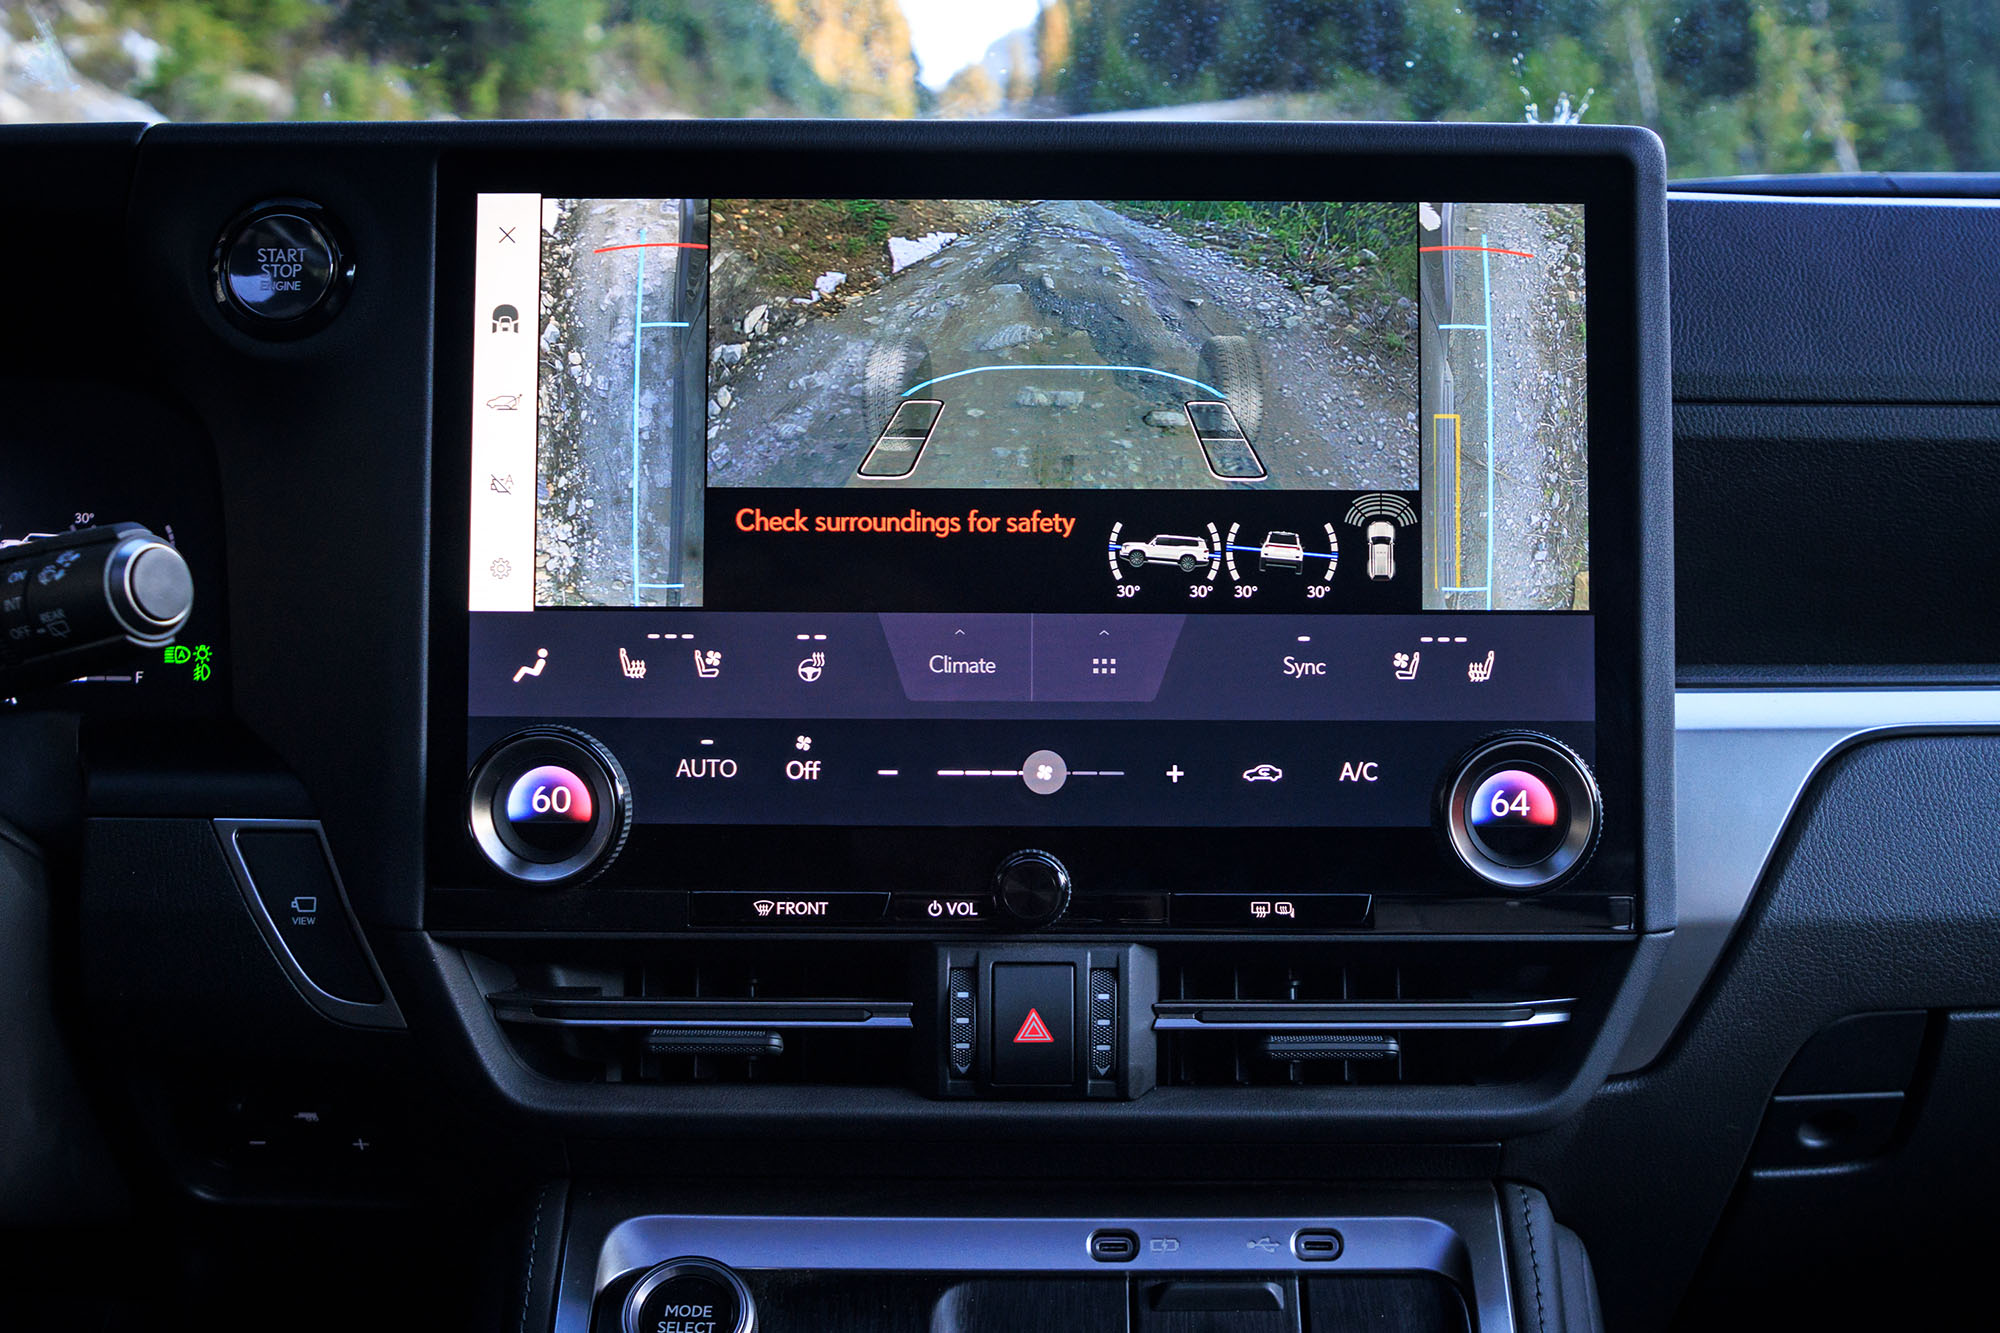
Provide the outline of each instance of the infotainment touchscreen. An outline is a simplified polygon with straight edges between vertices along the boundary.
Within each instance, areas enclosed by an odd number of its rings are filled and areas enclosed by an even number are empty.
[[[625,766],[639,824],[1411,826],[1429,823],[1438,776],[1482,733],[1529,725],[1590,758],[1596,717],[1590,542],[1584,206],[1558,203],[1065,199],[573,198],[487,193],[476,200],[471,396],[469,699],[473,750],[530,722],[564,721],[603,741]]]

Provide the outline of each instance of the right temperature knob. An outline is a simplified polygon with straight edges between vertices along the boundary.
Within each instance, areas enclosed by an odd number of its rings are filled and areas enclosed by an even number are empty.
[[[1458,859],[1483,881],[1508,891],[1527,893],[1545,889],[1582,867],[1595,846],[1603,818],[1598,786],[1581,759],[1567,747],[1549,737],[1520,733],[1489,738],[1462,761],[1444,789],[1442,814],[1447,840]]]

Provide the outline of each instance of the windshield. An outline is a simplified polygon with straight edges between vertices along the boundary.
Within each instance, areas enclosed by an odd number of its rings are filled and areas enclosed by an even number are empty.
[[[0,29],[0,121],[241,120],[709,116],[998,117],[1107,116],[1218,119],[1478,120],[1646,124],[1663,136],[1675,176],[1875,170],[1989,170],[2000,164],[2000,6],[1985,0],[1091,0],[209,0],[9,0]]]

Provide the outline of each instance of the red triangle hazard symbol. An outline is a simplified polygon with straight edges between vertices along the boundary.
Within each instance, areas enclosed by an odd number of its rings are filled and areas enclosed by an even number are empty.
[[[1031,1008],[1012,1041],[1017,1044],[1052,1043],[1054,1038],[1036,1009]]]

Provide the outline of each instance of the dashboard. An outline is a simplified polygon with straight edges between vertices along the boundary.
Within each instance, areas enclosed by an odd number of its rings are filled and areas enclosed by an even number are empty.
[[[144,1285],[260,1310],[286,1247],[343,1255],[362,1303],[400,1286],[431,1322],[571,1330],[1002,1329],[1214,1329],[1694,1327],[1778,1275],[1824,1273],[1814,1242],[1872,1199],[1935,1255],[1983,1169],[1942,1185],[1981,1110],[1999,921],[1991,910],[1992,636],[1964,608],[1999,573],[1983,536],[1992,374],[1939,329],[1978,310],[1990,204],[1675,191],[1646,131],[1576,126],[696,123],[104,129],[9,133],[0,148],[65,186],[11,240],[63,226],[109,260],[88,278],[23,277],[46,330],[8,335],[16,439],[0,504],[0,589],[22,585],[0,744],[11,957],[31,996],[3,1026],[43,1126],[0,1155],[31,1256],[66,1273],[51,1210],[112,1235],[174,1218],[190,1256],[243,1255],[228,1283],[150,1268],[115,1299],[145,1311]],[[1942,254],[1914,303],[1872,267],[1848,284],[1767,252],[1769,235]],[[180,607],[74,671],[49,617],[108,597],[126,629],[166,588]],[[68,574],[62,551],[141,551],[180,581]],[[127,312],[117,358],[79,362],[111,307]],[[1878,357],[1853,351],[1887,308],[1908,314]],[[438,1272],[411,1277],[410,1245],[447,1231]],[[1312,267],[1283,238],[1327,237]]]

